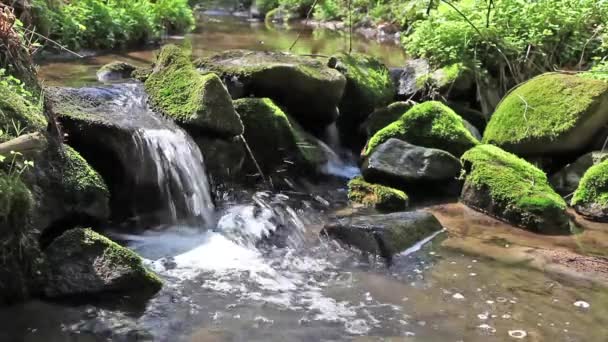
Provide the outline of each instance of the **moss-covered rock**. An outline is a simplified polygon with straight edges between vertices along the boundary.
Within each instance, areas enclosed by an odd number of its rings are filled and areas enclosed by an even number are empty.
[[[155,63],[154,72],[145,80],[145,87],[150,97],[150,101],[153,106],[178,123],[191,130],[198,130],[214,133],[225,136],[235,136],[243,133],[243,125],[234,109],[231,98],[218,76],[214,74],[201,74],[194,68],[189,56],[181,49],[174,45],[166,45],[160,52]]]
[[[273,171],[288,165],[296,165],[314,167],[326,161],[325,155],[318,145],[311,139],[309,135],[292,120],[269,98],[248,98],[234,101],[235,108],[242,118],[245,128],[244,136],[258,163],[264,171]]]
[[[490,145],[480,145],[464,153],[461,159],[465,170],[464,174],[465,182],[460,199],[467,205],[475,209],[480,210],[517,226],[541,233],[569,233],[569,218],[566,212],[566,203],[550,186],[544,172],[522,159],[497,147]]]
[[[605,160],[600,163],[593,166],[588,169],[583,176],[578,187],[573,196],[571,204],[578,213],[590,219],[604,222],[608,220],[608,160]]]
[[[406,141],[412,144],[426,147],[435,148],[447,151],[456,156],[460,156],[466,151],[479,143],[466,127],[462,118],[448,107],[439,102],[433,101],[429,101],[415,106],[406,112],[399,120],[392,123],[375,133],[369,141],[364,154],[368,155],[378,146],[391,138],[395,138]]]
[[[103,179],[78,152],[68,145],[64,145],[65,153],[62,174],[62,181],[66,194],[71,194],[78,197],[77,203],[84,212],[98,213],[96,212],[108,212],[108,206],[109,194],[108,189]],[[93,208],[88,208],[90,204]]]
[[[578,187],[581,179],[587,170],[594,165],[598,164],[608,159],[608,152],[593,151],[595,152],[590,152],[580,157],[573,162],[567,165],[550,177],[550,181],[555,190],[562,195],[571,195]]]
[[[27,226],[33,204],[33,198],[28,188],[17,175],[9,175],[4,172],[0,171],[0,226],[3,227],[0,236],[20,230]]]
[[[11,87],[6,83],[0,82],[0,118],[0,129],[3,133],[0,136],[0,142],[6,141],[19,135],[33,132],[40,131],[46,128],[47,122],[42,112],[41,106],[37,104],[33,103],[34,99],[24,93],[14,90],[18,87]]]
[[[377,132],[392,123],[396,121],[406,113],[414,105],[410,102],[395,102],[386,107],[380,108],[371,113],[362,125],[362,127],[366,134],[368,139],[372,137]]]
[[[235,98],[254,96],[259,98],[268,97],[286,109],[286,111],[306,127],[319,129],[335,121],[338,114],[337,108],[343,94],[346,81],[345,77],[339,72],[326,66],[325,59],[299,56],[285,53],[275,52],[234,50],[224,52],[196,61],[196,65],[203,70],[219,73]]]
[[[100,82],[105,82],[114,81],[131,78],[132,73],[137,69],[134,65],[124,62],[117,61],[106,64],[99,69],[96,74],[97,78]]]
[[[364,180],[363,177],[357,177],[348,182],[348,197],[351,202],[362,204],[366,206],[374,207],[381,211],[402,211],[408,206],[409,200],[405,192],[382,185],[369,183]]]
[[[162,282],[158,277],[144,267],[140,257],[132,251],[89,229],[76,228],[65,232],[51,243],[45,250],[49,271],[48,278],[45,288],[45,294],[50,297],[56,297],[85,294],[93,294],[105,292],[147,292],[154,293],[162,287]]]
[[[493,144],[519,155],[556,155],[584,150],[594,137],[608,122],[608,83],[568,74],[550,73],[541,75],[526,82],[514,89],[501,101],[486,128],[483,139],[484,143]]]
[[[343,53],[333,56],[330,60],[330,66],[335,68],[344,74],[347,80],[345,91],[339,106],[340,112],[340,117],[349,122],[354,122],[358,124],[377,108],[388,105],[394,97],[395,93],[395,88],[391,79],[389,70],[381,61],[374,57],[362,54],[354,53],[349,54]]]

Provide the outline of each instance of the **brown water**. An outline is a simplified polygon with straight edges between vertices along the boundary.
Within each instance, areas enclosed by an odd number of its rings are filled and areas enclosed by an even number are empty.
[[[312,29],[301,24],[295,23],[288,25],[267,26],[265,23],[232,16],[217,16],[201,14],[195,31],[183,37],[167,37],[163,43],[187,44],[192,46],[194,57],[201,57],[225,50],[234,49],[268,50],[273,51],[287,51],[300,34],[300,39],[291,51],[298,54],[322,54],[329,55],[341,51],[348,51],[349,45],[349,36],[343,33],[322,28]],[[96,83],[95,73],[100,66],[116,60],[128,62],[140,66],[150,66],[158,49],[149,48],[143,50],[139,50],[98,54],[80,59],[49,60],[41,62],[39,73],[41,79],[48,85],[81,86]],[[383,43],[367,40],[357,35],[353,40],[353,51],[363,52],[379,57],[389,66],[401,66],[405,60],[405,54],[399,45]]]

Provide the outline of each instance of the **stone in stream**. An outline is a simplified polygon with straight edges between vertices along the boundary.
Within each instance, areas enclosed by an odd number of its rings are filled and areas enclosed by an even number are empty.
[[[380,211],[385,211],[389,212],[394,211],[400,211],[405,210],[409,203],[408,197],[403,191],[378,184],[374,184],[367,182],[361,177],[354,177],[348,184],[348,197],[351,202],[373,207]]]
[[[397,139],[392,138],[377,147],[365,160],[362,167],[362,173],[365,179],[372,182],[383,184],[390,184],[402,187],[420,182],[428,184],[437,183],[444,184],[456,179],[460,175],[461,166],[460,161],[450,153],[437,149],[416,146]]]
[[[557,192],[563,195],[568,195],[573,193],[579,185],[581,179],[587,170],[594,165],[598,164],[603,161],[608,159],[608,153],[597,151],[590,152],[580,157],[572,163],[567,165],[559,171],[554,174],[550,178],[550,182]]]
[[[390,261],[392,257],[404,251],[425,238],[442,229],[441,225],[432,213],[417,211],[402,212],[380,215],[358,216],[340,218],[324,226],[323,233],[347,245],[354,246],[362,251],[382,256]]]
[[[410,102],[395,102],[387,106],[377,109],[369,115],[365,121],[361,126],[368,139],[372,137],[377,132],[392,123],[396,121],[408,111],[414,104]]]
[[[286,112],[307,128],[320,130],[337,119],[338,115],[337,108],[342,98],[346,82],[345,78],[339,71],[329,68],[326,64],[326,59],[300,56],[286,53],[276,52],[237,50],[227,51],[196,61],[196,66],[204,71],[212,71],[218,73],[227,85],[229,90],[238,98],[251,96],[262,98],[266,97],[285,108]]]
[[[446,151],[459,158],[464,152],[480,143],[467,128],[462,118],[447,106],[437,101],[430,101],[416,105],[410,109],[396,121],[388,125],[374,134],[370,139],[364,152],[365,155],[369,155],[375,148],[386,141],[391,138],[396,138],[420,146],[439,149]]]
[[[106,82],[122,80],[131,78],[132,73],[138,68],[128,63],[124,62],[115,61],[107,64],[103,66],[98,70],[96,74],[97,78],[100,82]]]
[[[461,159],[463,165],[465,182],[461,195],[461,201],[468,206],[520,227],[539,233],[548,233],[565,234],[570,233],[569,218],[565,201],[551,187],[544,172],[528,162],[493,145],[480,145],[464,153]]]
[[[143,266],[141,258],[132,251],[89,229],[76,228],[65,232],[53,241],[44,251],[47,258],[48,268],[48,275],[44,289],[45,295],[49,297],[60,297],[73,295],[92,294],[107,292],[155,293],[163,286],[161,280]]]
[[[571,74],[547,73],[536,77],[516,87],[501,101],[491,118],[484,133],[483,142],[495,145],[521,156],[558,156],[584,153],[587,148],[608,122],[608,83]]]
[[[195,69],[188,55],[180,48],[174,45],[166,45],[159,54],[152,73],[148,76],[144,84],[151,103],[154,107],[183,127],[194,136],[205,133],[225,137],[237,136],[243,134],[243,125],[233,106],[231,97],[218,76],[212,73],[202,74]]]
[[[604,160],[598,164],[592,166],[585,172],[578,187],[574,193],[571,204],[578,213],[594,221],[608,222],[608,160]]]

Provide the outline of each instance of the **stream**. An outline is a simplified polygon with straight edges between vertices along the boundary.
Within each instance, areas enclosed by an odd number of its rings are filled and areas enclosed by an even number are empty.
[[[122,232],[118,227],[110,227],[106,233],[139,253],[147,265],[161,276],[165,284],[161,291],[144,304],[125,296],[100,297],[95,302],[35,300],[0,310],[0,341],[194,341],[512,341],[608,341],[608,290],[596,284],[560,277],[519,265],[502,263],[447,247],[445,241],[454,237],[444,231],[432,236],[397,256],[389,268],[378,258],[366,256],[319,236],[324,223],[337,216],[349,214],[344,175],[352,175],[354,166],[346,162],[329,164],[325,171],[338,177],[296,192],[225,190],[215,192],[216,206],[211,203],[201,152],[179,127],[164,126],[160,129],[143,129],[133,138],[141,153],[154,162],[160,187],[166,186],[168,224],[138,234]],[[346,36],[327,30],[314,31],[297,26],[292,30],[269,29],[262,23],[253,23],[234,17],[202,16],[197,31],[185,37],[173,37],[168,40],[190,42],[197,57],[231,48],[285,50],[300,32],[302,37],[295,53],[329,53],[346,48]],[[116,59],[147,65],[153,60],[154,49],[92,56],[81,60],[49,60],[41,66],[40,75],[47,85],[79,86],[96,84],[95,72],[99,66]],[[514,229],[500,223],[489,224],[471,211],[459,210],[445,212],[440,221],[445,227],[465,223],[471,230]],[[405,58],[399,47],[356,39],[355,50],[379,56],[389,65],[399,65]],[[187,209],[184,213],[175,211],[174,202],[182,202]],[[608,230],[600,228],[599,238],[607,238]],[[579,239],[578,244],[584,246],[587,240]],[[136,167],[149,168],[144,162]]]

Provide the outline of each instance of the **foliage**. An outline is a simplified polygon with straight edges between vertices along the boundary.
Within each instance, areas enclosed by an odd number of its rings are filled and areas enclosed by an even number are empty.
[[[159,37],[162,31],[177,32],[182,32],[191,28],[194,23],[193,13],[186,0],[160,0],[156,1],[146,0],[80,0],[78,1],[71,1],[55,6],[47,6],[41,10],[46,10],[46,17],[50,18],[50,33],[52,38],[73,49],[86,48],[109,48],[142,43]]]
[[[5,69],[0,69],[0,99],[0,142],[16,137],[22,134],[40,130],[46,125],[46,121],[42,113],[41,104],[37,102],[35,97],[27,87],[19,80],[11,75],[7,75]]]

